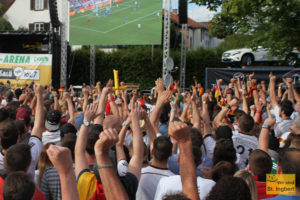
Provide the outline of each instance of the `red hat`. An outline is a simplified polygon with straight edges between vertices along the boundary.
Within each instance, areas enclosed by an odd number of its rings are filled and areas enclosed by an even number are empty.
[[[16,115],[16,120],[23,120],[27,126],[29,124],[31,120],[30,115],[31,117],[31,114],[29,110],[25,108],[20,108],[22,109],[19,109]]]

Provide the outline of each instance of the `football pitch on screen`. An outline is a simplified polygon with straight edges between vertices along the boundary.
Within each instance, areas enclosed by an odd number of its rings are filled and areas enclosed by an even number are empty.
[[[161,44],[162,24],[162,0],[124,0],[121,2],[116,2],[103,7],[99,7],[89,11],[78,13],[70,17],[70,45],[118,45]]]

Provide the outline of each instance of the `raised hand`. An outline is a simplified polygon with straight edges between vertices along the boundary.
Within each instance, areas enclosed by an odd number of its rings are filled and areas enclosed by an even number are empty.
[[[189,126],[182,122],[180,122],[174,121],[176,122],[171,122],[169,123],[169,127],[168,131],[170,136],[177,141],[178,144],[180,144],[184,143],[190,139],[190,131]]]
[[[57,170],[59,174],[67,174],[74,170],[73,167],[73,163],[71,153],[69,149],[65,147],[62,147],[54,145],[50,145],[48,149],[47,150],[47,154],[50,160],[54,166]]]
[[[84,120],[88,121],[89,122],[93,120],[97,117],[97,114],[98,104],[88,104],[84,113]]]
[[[40,84],[35,84],[34,87],[34,91],[36,95],[42,95],[44,90],[43,86],[39,85]]]
[[[94,148],[95,150],[95,154],[108,154],[108,153],[112,146],[113,146],[117,143],[119,139],[117,130],[114,128],[110,128],[106,129],[102,132],[101,133],[99,137],[100,138],[96,143]]]

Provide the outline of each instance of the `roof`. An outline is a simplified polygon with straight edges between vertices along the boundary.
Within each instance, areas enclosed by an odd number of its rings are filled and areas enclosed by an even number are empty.
[[[4,9],[3,16],[6,12],[11,6],[15,1],[16,0],[0,0],[0,3],[3,5]]]
[[[211,23],[207,22],[198,22],[207,28],[208,30],[211,25]]]
[[[188,27],[193,28],[207,28],[205,24],[202,24],[197,22],[190,18],[188,18]],[[179,21],[179,16],[174,14],[175,13],[171,12],[171,21],[176,24],[178,25],[180,24]],[[163,13],[164,15],[164,11],[165,11],[163,8]]]
[[[49,35],[49,32],[47,31],[0,31],[0,35],[3,35],[1,36],[6,35]]]

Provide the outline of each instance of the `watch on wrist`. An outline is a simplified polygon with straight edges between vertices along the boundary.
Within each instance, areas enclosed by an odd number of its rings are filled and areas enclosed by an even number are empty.
[[[128,129],[129,126],[130,125],[126,123],[126,122],[125,120],[122,124],[122,126],[126,126]]]
[[[228,103],[225,107],[229,109],[231,109],[231,105],[229,104]]]
[[[269,130],[271,129],[271,125],[270,127],[268,124],[264,124],[263,123],[262,128],[265,128]]]
[[[84,126],[89,127],[91,124],[89,121],[85,120],[84,119],[83,124]]]

